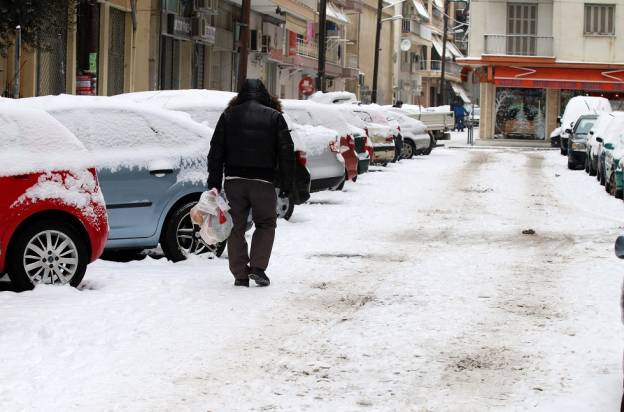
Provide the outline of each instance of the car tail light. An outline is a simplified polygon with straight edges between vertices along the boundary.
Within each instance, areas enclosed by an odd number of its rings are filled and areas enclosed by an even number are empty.
[[[305,151],[296,151],[296,159],[299,164],[304,167],[306,166],[307,162],[307,155]]]
[[[385,140],[386,142],[390,143],[394,142],[394,136],[391,135],[385,138]]]
[[[347,144],[350,150],[355,150],[355,141],[353,137],[348,135]]]

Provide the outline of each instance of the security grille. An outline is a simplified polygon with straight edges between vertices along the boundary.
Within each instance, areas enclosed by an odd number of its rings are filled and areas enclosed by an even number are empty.
[[[193,68],[192,87],[196,89],[204,89],[205,58],[205,46],[201,44],[194,44],[193,64]]]
[[[590,35],[611,35],[615,34],[614,25],[615,5],[590,4],[585,4],[585,10],[584,33]]]
[[[36,53],[38,62],[36,72],[37,78],[37,88],[36,92],[38,96],[47,95],[54,95],[66,92],[66,66],[67,34],[65,30],[64,32],[47,34],[43,41],[44,47]]]
[[[125,26],[126,14],[122,11],[111,7],[110,12],[110,31],[108,57],[108,71],[107,88],[109,96],[123,93],[124,89],[124,65],[125,43]]]
[[[535,55],[536,46],[537,24],[537,4],[526,4],[510,3],[507,9],[507,54],[518,55]]]

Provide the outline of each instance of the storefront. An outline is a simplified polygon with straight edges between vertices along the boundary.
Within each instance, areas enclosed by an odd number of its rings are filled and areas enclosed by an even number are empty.
[[[480,138],[528,139],[543,140],[548,138],[552,130],[557,127],[557,119],[562,113],[569,99],[577,95],[594,95],[609,98],[615,110],[622,108],[624,93],[624,67],[610,65],[558,63],[551,59],[537,59],[531,65],[521,62],[513,65],[508,62],[498,62],[489,57],[480,60],[462,59],[459,63],[476,67],[475,75],[480,79],[480,91],[481,115]]]

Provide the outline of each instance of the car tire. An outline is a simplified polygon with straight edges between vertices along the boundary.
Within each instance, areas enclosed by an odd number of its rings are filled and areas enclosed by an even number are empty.
[[[80,231],[71,223],[55,220],[44,220],[29,225],[18,233],[13,240],[8,258],[7,266],[10,279],[17,290],[21,291],[33,289],[36,284],[69,284],[74,287],[78,286],[83,278],[90,259],[86,241]],[[31,267],[41,259],[40,266]],[[67,261],[60,264],[60,260]],[[47,268],[43,265],[52,266]],[[44,258],[47,263],[43,263]]]
[[[605,191],[610,194],[612,194],[611,191],[611,184],[613,180],[614,182],[614,176],[613,173],[605,183]]]
[[[589,170],[588,172],[590,176],[595,176],[597,175],[597,171],[596,168],[593,167],[593,163],[590,156],[589,165]]]
[[[409,159],[413,158],[414,154],[415,154],[416,150],[415,144],[410,140],[406,140],[404,143],[403,147],[402,156],[403,159]]]
[[[430,134],[430,146],[421,153],[425,155],[430,155],[437,142],[436,143],[436,139],[432,136]]]
[[[600,177],[599,181],[601,186],[605,186],[606,184],[606,179],[605,172],[601,170]]]
[[[289,220],[291,218],[294,211],[295,203],[290,197],[286,197],[282,198],[278,197],[277,203],[276,207],[277,217],[285,220]]]
[[[577,169],[576,165],[572,162],[568,160],[567,165],[568,169],[571,170],[575,170]]]
[[[192,201],[178,206],[169,217],[165,223],[161,235],[160,244],[166,258],[173,262],[177,262],[186,260],[189,254],[199,255],[210,252],[219,258],[223,252],[225,245],[225,241],[215,245],[206,245],[199,235],[199,227],[193,224],[190,219],[190,210],[198,202]]]
[[[584,170],[588,175],[590,172],[590,168],[589,164],[590,164],[589,160],[589,156],[586,156]]]

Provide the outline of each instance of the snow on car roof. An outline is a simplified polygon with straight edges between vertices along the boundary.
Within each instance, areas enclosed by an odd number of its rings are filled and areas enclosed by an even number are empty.
[[[324,93],[320,91],[318,91],[308,97],[308,101],[324,104],[349,103],[357,102],[357,98],[355,94],[350,92],[343,91],[329,92]]]
[[[112,97],[112,99],[130,101],[137,103],[145,103],[168,109],[176,109],[200,106],[204,107],[209,106],[220,107],[225,108],[231,99],[235,97],[237,93],[213,90],[194,89],[189,89],[185,90],[174,90],[158,91],[136,92],[117,95]]]
[[[0,145],[2,149],[0,153],[0,176],[4,176],[53,170],[64,170],[70,168],[82,168],[89,166],[90,160],[83,144],[64,126],[44,111],[21,106],[14,100],[0,101]]]
[[[611,112],[612,110],[609,100],[603,97],[585,96],[575,96],[569,100],[565,108],[561,121],[563,128],[568,128],[572,122],[576,122],[579,117],[584,114],[598,114],[601,112]]]
[[[321,104],[309,101],[284,99],[282,103],[286,113],[292,113],[298,111],[306,111],[313,116],[313,120],[315,126],[324,126],[333,130],[342,135],[350,134],[354,133],[357,126],[347,121],[339,110],[342,105],[337,105]],[[299,123],[304,123],[299,119]],[[357,130],[362,130],[358,128]]]
[[[200,161],[208,152],[212,129],[193,121],[188,114],[135,103],[119,101],[104,97],[72,96],[49,96],[38,98],[22,99],[20,103],[24,106],[44,109],[75,134],[91,153],[98,167],[116,168],[122,166],[135,166],[144,167],[155,158],[180,159],[189,162]]]

